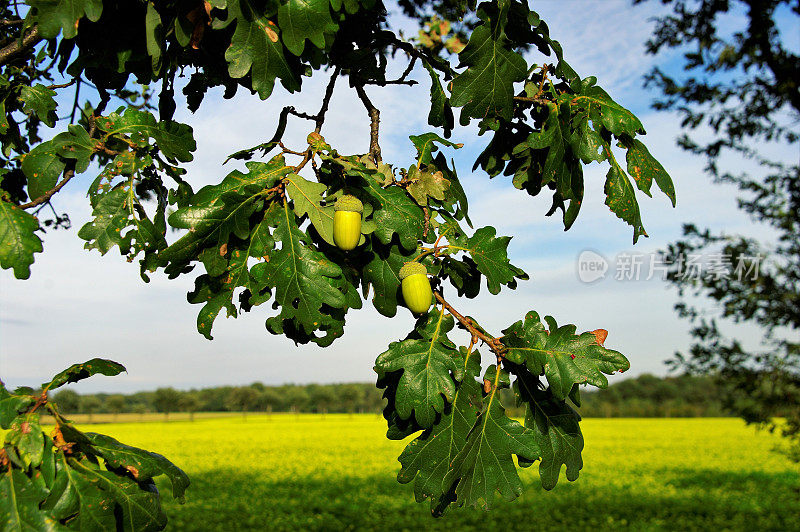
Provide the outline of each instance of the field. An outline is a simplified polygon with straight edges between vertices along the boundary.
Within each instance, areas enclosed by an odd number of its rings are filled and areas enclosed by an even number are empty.
[[[394,478],[399,466],[396,458],[404,444],[385,440],[383,420],[373,415],[304,415],[278,414],[183,421],[82,425],[84,429],[104,432],[128,443],[162,453],[188,472],[192,480],[185,506],[172,502],[167,485],[161,483],[171,530],[492,530],[575,530],[627,528],[637,530],[800,530],[800,474],[783,456],[770,452],[777,439],[748,427],[736,419],[586,419],[582,424],[586,440],[585,465],[578,482],[568,483],[563,477],[553,492],[542,491],[535,470],[521,470],[525,491],[521,498],[509,504],[498,500],[494,512],[460,508],[437,520],[430,518],[428,504],[415,504],[410,486],[399,485]]]

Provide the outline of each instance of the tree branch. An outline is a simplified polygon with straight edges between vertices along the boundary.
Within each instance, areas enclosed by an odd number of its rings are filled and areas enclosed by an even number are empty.
[[[26,51],[32,47],[41,40],[38,26],[34,26],[29,33],[25,35],[20,39],[16,39],[12,42],[0,50],[0,66],[5,64],[21,53]]]
[[[363,84],[356,84],[354,88],[368,112],[370,119],[370,145],[369,152],[373,160],[376,165],[382,161],[381,154],[381,150],[379,144],[379,135],[380,111],[372,104],[363,88]]]
[[[506,349],[499,339],[489,335],[477,327],[477,324],[470,318],[465,317],[452,307],[443,297],[439,292],[434,292],[435,297],[453,317],[469,331],[473,338],[477,338],[485,342],[490,349],[499,357],[504,357],[503,353]]]

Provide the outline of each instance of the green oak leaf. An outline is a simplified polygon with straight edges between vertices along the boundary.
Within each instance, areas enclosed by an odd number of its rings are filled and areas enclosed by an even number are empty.
[[[444,412],[445,402],[452,403],[456,390],[456,382],[462,380],[464,373],[463,367],[458,364],[458,352],[446,334],[455,326],[451,315],[444,316],[446,311],[442,308],[430,313],[426,322],[416,327],[414,336],[401,341],[391,343],[388,350],[378,356],[375,363],[375,371],[380,375],[397,371],[402,371],[395,398],[395,408],[401,419],[408,419],[412,416],[421,427],[428,428],[433,425],[437,415]]]
[[[527,63],[521,55],[514,51],[504,33],[498,29],[494,33],[488,24],[482,24],[473,31],[467,45],[459,54],[460,66],[466,66],[467,70],[460,74],[452,81],[450,104],[455,107],[463,107],[461,118],[462,125],[466,125],[470,118],[499,118],[510,121],[513,109],[514,83],[524,80],[527,74]]]
[[[624,137],[622,141],[627,150],[626,154],[627,168],[629,173],[634,179],[639,189],[649,195],[653,179],[663,193],[670,199],[674,208],[676,201],[674,184],[664,168],[650,153],[643,143],[638,140]]]
[[[190,482],[188,476],[180,469],[162,455],[124,444],[109,436],[91,432],[83,434],[91,444],[93,452],[104,459],[110,469],[126,470],[138,481],[145,481],[164,474],[172,483],[173,497],[179,500],[183,500],[185,491]]]
[[[225,255],[224,251],[232,234],[240,239],[247,239],[250,233],[250,217],[261,207],[263,189],[251,185],[236,192],[230,192],[222,195],[219,201],[205,205],[180,208],[170,215],[169,222],[174,228],[186,229],[190,231],[161,252],[159,256],[161,260],[179,263],[196,260],[204,248],[215,247],[220,255]]]
[[[269,215],[270,225],[274,226],[273,236],[276,242],[281,242],[281,249],[271,251],[265,262],[261,262],[251,267],[251,275],[260,287],[274,287],[275,303],[281,307],[280,315],[270,320],[273,325],[277,321],[291,320],[297,323],[302,330],[309,334],[321,327],[327,316],[324,305],[337,309],[345,307],[346,301],[345,296],[336,287],[335,280],[343,275],[341,268],[316,249],[307,234],[300,230],[294,213],[285,202],[283,205],[274,205]]]
[[[306,38],[320,50],[326,48],[326,34],[333,35],[338,29],[338,25],[334,23],[331,17],[329,0],[289,0],[281,3],[278,9],[278,25],[281,31],[281,39],[288,50],[296,56],[300,56],[303,51]]]
[[[26,279],[30,277],[30,266],[34,261],[34,254],[42,252],[43,248],[41,240],[36,233],[39,228],[39,222],[34,216],[6,201],[0,200],[0,266],[4,269],[13,269],[14,275],[17,279]]]
[[[611,165],[607,174],[604,189],[606,196],[605,203],[617,217],[623,220],[633,227],[634,232],[633,239],[634,245],[640,236],[648,236],[643,225],[639,207],[634,188],[631,184],[628,176],[615,160],[611,160]],[[607,146],[605,150],[610,150]]]
[[[39,509],[39,505],[47,496],[47,490],[37,485],[22,471],[15,468],[10,468],[0,474],[0,521],[3,525],[3,531],[40,531],[45,532],[67,530],[58,521]]]
[[[603,147],[603,140],[598,131],[590,125],[589,113],[585,111],[581,111],[572,117],[573,132],[569,139],[570,144],[574,152],[583,162],[587,164],[593,161],[603,161],[606,157]]]
[[[91,198],[93,220],[83,225],[77,235],[85,241],[84,249],[97,249],[103,256],[115,246],[119,246],[120,253],[136,255],[142,250],[166,248],[166,241],[164,235],[147,216],[135,193],[135,183],[131,179],[105,192],[96,194]]]
[[[231,233],[245,241],[251,233],[250,216],[259,209],[266,190],[274,186],[289,174],[292,168],[286,164],[283,156],[277,156],[267,163],[255,162],[247,162],[248,174],[236,170],[227,175],[220,184],[204,186],[193,197],[189,206],[179,208],[170,216],[169,221],[173,227],[189,229],[187,233],[159,254],[161,260],[175,263],[177,268],[184,264],[197,259],[202,254],[204,249],[215,248],[218,255],[224,256]],[[263,256],[265,250],[255,246],[248,252],[250,256],[259,257]],[[210,322],[205,329],[204,334],[210,334]]]
[[[278,27],[267,17],[259,3],[252,0],[227,0],[228,18],[236,21],[236,28],[231,40],[231,45],[225,52],[225,58],[228,63],[228,73],[233,78],[241,78],[251,73],[251,88],[257,92],[261,99],[267,99],[272,92],[276,78],[280,78],[287,91],[292,92],[300,89],[300,79],[288,62],[278,35]]]
[[[40,143],[29,152],[21,157],[22,163],[21,167],[28,180],[28,196],[34,199],[39,198],[55,187],[59,177],[66,167],[65,159],[76,159],[75,173],[84,172],[88,167],[90,158],[94,151],[94,142],[83,127],[76,125],[69,125],[68,131],[60,133],[49,141]]]
[[[183,162],[193,161],[193,153],[196,149],[196,143],[193,137],[193,129],[188,125],[172,121],[159,121],[151,113],[134,108],[128,107],[123,114],[114,112],[105,117],[98,118],[96,122],[103,133],[105,139],[117,136],[125,136],[128,142],[139,148],[145,148],[149,146],[149,140],[152,139],[158,147],[162,154],[168,158]]]
[[[5,442],[14,446],[18,452],[19,456],[26,468],[38,468],[42,462],[44,454],[44,435],[39,420],[39,413],[26,413],[18,416],[12,420],[9,430],[5,436]]]
[[[503,331],[502,343],[507,349],[505,355],[507,359],[516,364],[524,364],[533,375],[544,374],[549,384],[549,388],[557,399],[562,400],[566,398],[575,384],[590,384],[603,389],[609,384],[604,374],[628,370],[630,365],[625,356],[598,343],[597,337],[591,332],[577,334],[575,325],[558,326],[554,318],[546,316],[547,329],[535,311],[531,311],[526,314],[524,321],[520,320]]]
[[[219,184],[203,186],[192,198],[191,204],[196,205],[213,205],[220,202],[223,195],[230,192],[239,193],[251,188],[266,189],[277,185],[279,181],[288,176],[293,167],[286,164],[285,158],[280,154],[266,163],[254,161],[244,163],[248,170],[246,174],[238,170],[231,171]]]
[[[634,114],[613,100],[601,87],[584,83],[579,94],[559,94],[559,103],[567,103],[573,107],[578,107],[586,110],[591,120],[597,124],[601,124],[618,138],[625,134],[632,137],[638,133],[644,133],[643,125]]]
[[[232,283],[225,283],[224,280],[204,274],[195,279],[195,289],[187,295],[188,303],[204,305],[197,315],[197,330],[209,340],[213,340],[211,332],[214,321],[223,308],[227,310],[227,316],[237,317],[238,313],[236,306],[232,301],[235,287]]]
[[[514,389],[520,405],[525,405],[525,427],[532,431],[541,453],[539,469],[540,479],[543,487],[548,490],[553,489],[557,483],[562,465],[566,465],[566,476],[569,481],[576,481],[583,466],[581,454],[584,446],[584,440],[579,426],[580,415],[563,400],[556,399],[550,391],[541,389],[538,379],[526,371],[525,374],[518,377],[514,384]],[[531,465],[533,461],[519,460],[520,465],[524,467]]]
[[[16,417],[22,412],[28,408],[34,401],[32,397],[28,395],[21,395],[14,393],[10,393],[0,381],[0,429],[8,430]]]
[[[372,258],[364,267],[363,274],[363,280],[364,296],[367,297],[370,287],[374,293],[372,299],[375,309],[383,315],[389,317],[395,316],[400,298],[399,292],[401,284],[399,276],[399,271],[402,266],[413,258],[414,254],[409,254],[399,245],[384,246],[373,242]]]
[[[66,470],[71,488],[75,490],[79,503],[78,518],[83,529],[139,531],[140,530],[162,530],[166,525],[166,517],[161,508],[159,494],[152,482],[137,482],[127,477],[118,475],[112,472],[96,469],[92,464],[72,458],[67,458]],[[103,528],[112,523],[111,528]]]
[[[411,182],[407,187],[408,192],[420,206],[427,206],[429,197],[442,202],[445,198],[445,195],[450,186],[450,181],[444,177],[442,171],[437,171],[433,172],[426,170],[419,170],[417,166],[411,166],[406,177]]]
[[[42,388],[48,390],[54,390],[65,384],[77,382],[97,374],[101,374],[107,376],[114,376],[126,371],[126,368],[122,365],[108,359],[94,358],[86,362],[73,365],[53,377],[49,383],[43,383]]]
[[[443,128],[446,138],[450,136],[454,126],[454,115],[448,98],[443,88],[439,76],[428,61],[423,60],[423,65],[427,71],[431,79],[431,87],[430,91],[431,105],[428,117],[428,124],[435,127],[439,127]]]
[[[63,39],[73,39],[77,34],[80,19],[86,16],[90,21],[95,22],[99,19],[102,13],[103,4],[102,0],[26,0],[26,4],[32,8],[29,18],[38,25],[40,33],[43,37],[50,39],[57,37],[59,33],[63,31]]]
[[[56,92],[38,83],[32,86],[21,86],[19,99],[24,102],[23,111],[25,114],[37,116],[43,123],[52,128],[58,118],[56,114],[57,104],[54,98]]]
[[[429,497],[434,508],[445,495],[448,487],[444,485],[444,479],[450,469],[450,465],[464,445],[477,416],[481,409],[481,386],[476,379],[480,371],[480,354],[476,351],[467,353],[465,348],[461,348],[459,364],[463,366],[465,376],[457,389],[452,403],[444,412],[436,424],[429,428],[407,445],[398,459],[402,467],[397,476],[399,482],[405,484],[413,481],[416,500],[420,502]]]
[[[508,380],[507,373],[495,369],[490,372],[487,368],[486,382],[494,383],[483,401],[484,408],[468,435],[465,444],[452,462],[451,469],[445,477],[445,485],[453,487],[458,506],[466,505],[489,509],[493,502],[495,491],[499,491],[505,500],[512,500],[521,494],[522,485],[516,470],[513,455],[530,460],[536,459],[540,453],[531,431],[507,416],[498,396],[499,382]]]
[[[451,243],[449,248],[458,251],[464,251],[472,257],[478,269],[486,278],[489,291],[493,294],[499,293],[501,285],[515,287],[515,279],[527,279],[527,274],[522,270],[512,265],[507,257],[507,248],[511,238],[506,236],[496,237],[496,229],[491,226],[480,228],[470,237],[463,235],[447,236]]]
[[[328,187],[320,183],[307,180],[296,174],[288,174],[286,190],[293,202],[294,211],[298,218],[307,215],[312,224],[321,237],[329,244],[335,245],[333,238],[333,223],[334,209],[333,205],[322,206],[323,196]]]
[[[435,133],[429,132],[419,135],[412,135],[408,137],[417,150],[417,166],[426,165],[431,164],[438,149],[437,144],[458,149],[464,146],[460,143],[454,143],[441,137]]]

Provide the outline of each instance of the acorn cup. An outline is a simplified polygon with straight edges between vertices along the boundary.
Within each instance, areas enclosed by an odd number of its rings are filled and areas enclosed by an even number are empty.
[[[336,202],[334,206],[333,237],[335,245],[342,250],[347,251],[354,249],[358,244],[361,237],[361,232],[363,205],[359,199],[350,195],[343,195]]]
[[[415,314],[422,314],[427,312],[431,305],[433,297],[431,286],[427,274],[427,269],[423,264],[416,262],[408,262],[399,270],[399,277],[401,281],[402,294],[407,307]]]

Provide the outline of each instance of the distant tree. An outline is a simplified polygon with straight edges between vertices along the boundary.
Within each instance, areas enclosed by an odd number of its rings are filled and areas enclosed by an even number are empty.
[[[258,403],[259,408],[270,414],[273,410],[279,410],[284,407],[285,401],[280,392],[275,387],[265,387],[263,391],[259,394]]]
[[[285,388],[284,395],[285,402],[290,406],[291,411],[297,414],[306,406],[309,401],[309,394],[303,387],[291,385]]]
[[[82,413],[88,414],[88,422],[91,423],[93,419],[93,414],[102,407],[102,403],[96,396],[92,395],[81,396],[80,405],[80,409]]]
[[[317,413],[326,414],[330,409],[332,405],[336,400],[335,394],[330,386],[312,384],[308,386],[307,390],[309,398],[309,402]]]
[[[199,410],[201,403],[196,393],[189,392],[181,394],[178,404],[181,411],[188,412],[190,421],[194,422],[194,414]]]
[[[59,411],[64,414],[69,414],[78,413],[80,406],[81,396],[75,391],[68,389],[62,389],[54,394],[53,398],[59,408]]]
[[[706,170],[716,182],[736,185],[741,191],[739,207],[770,230],[768,237],[758,240],[685,225],[684,239],[669,246],[668,257],[675,265],[668,278],[682,296],[689,294],[705,298],[716,309],[716,316],[684,299],[675,307],[680,316],[691,321],[694,343],[687,353],[678,353],[672,363],[673,368],[714,376],[724,385],[726,405],[750,423],[779,429],[787,438],[790,456],[800,461],[800,233],[800,167],[797,163],[800,143],[797,126],[800,116],[800,58],[785,37],[796,37],[800,13],[798,0],[700,0],[661,0],[673,7],[672,13],[659,19],[647,49],[652,55],[673,47],[684,52],[682,74],[674,77],[655,67],[646,81],[663,95],[653,107],[678,112],[687,131],[679,140],[679,146],[706,159]],[[715,257],[734,268],[733,275],[706,275],[698,279],[685,275],[679,258],[692,255]],[[746,346],[734,335],[723,332],[723,322],[749,323],[762,331],[759,347]],[[718,162],[736,155],[758,162],[762,170],[753,174],[724,172]],[[743,12],[743,26],[735,31],[718,26],[722,16]],[[769,157],[767,149],[772,146],[789,155],[790,162]],[[691,136],[688,132],[702,126],[704,134]],[[774,418],[784,416],[785,423]]]
[[[105,401],[105,404],[107,409],[114,414],[114,420],[117,421],[119,413],[123,412],[126,408],[126,400],[125,396],[118,394],[109,396]]]
[[[254,408],[259,398],[259,392],[252,387],[246,386],[248,387],[237,387],[232,389],[227,397],[226,404],[229,410],[242,412],[243,418],[246,418],[246,413]]]
[[[170,387],[168,388],[160,388],[156,390],[153,396],[153,405],[156,411],[164,413],[166,419],[168,419],[169,413],[177,410],[181,396],[180,392]]]
[[[352,415],[361,401],[363,396],[362,388],[355,384],[346,384],[339,387],[337,398],[344,408],[345,411]]]

